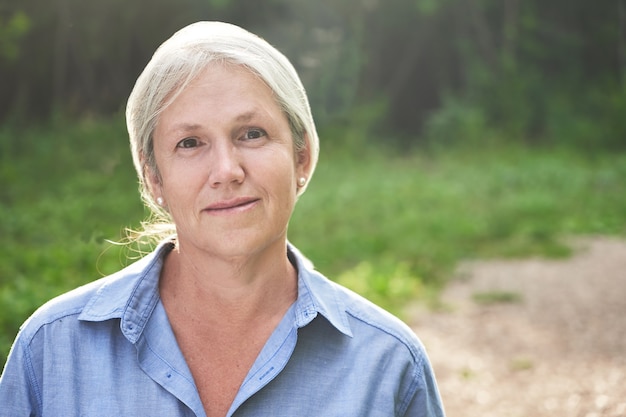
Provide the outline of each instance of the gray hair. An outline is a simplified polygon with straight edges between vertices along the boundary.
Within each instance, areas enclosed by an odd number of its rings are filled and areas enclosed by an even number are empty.
[[[142,199],[152,213],[152,221],[144,225],[147,234],[159,238],[173,233],[174,229],[168,213],[156,203],[148,187],[147,176],[149,172],[158,173],[154,154],[153,135],[159,116],[176,98],[210,63],[221,62],[244,66],[268,85],[285,115],[290,126],[296,153],[308,147],[311,161],[309,177],[313,174],[319,154],[319,141],[306,93],[301,81],[294,67],[284,55],[263,39],[235,25],[219,22],[197,22],[178,31],[158,48],[152,58],[138,78],[127,102],[126,119],[133,160],[139,179]],[[299,195],[305,191],[306,185],[298,190]]]

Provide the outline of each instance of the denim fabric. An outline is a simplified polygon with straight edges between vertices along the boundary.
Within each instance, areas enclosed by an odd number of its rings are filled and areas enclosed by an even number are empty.
[[[151,254],[120,272],[65,294],[45,304],[24,324],[17,337],[0,380],[0,417],[32,416],[56,417],[129,416],[206,416],[192,377],[179,349],[158,293],[158,282],[164,253],[171,249],[171,244],[163,243]],[[303,256],[290,245],[288,255],[298,269],[298,297],[270,337],[246,377],[227,416],[321,416],[325,417],[368,416],[444,416],[434,376],[423,346],[411,330],[399,320],[357,295],[330,281],[314,270]]]

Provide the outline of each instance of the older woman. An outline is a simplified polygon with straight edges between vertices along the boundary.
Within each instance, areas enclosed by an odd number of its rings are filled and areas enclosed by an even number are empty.
[[[299,195],[305,190],[317,162],[318,139],[306,96],[296,72],[286,58],[262,39],[236,26],[214,22],[202,22],[183,28],[158,49],[138,80],[128,102],[127,116],[132,152],[146,202],[160,219],[154,229],[162,240],[154,252],[124,270],[59,297],[39,309],[21,329],[0,380],[0,415],[5,416],[430,416],[444,415],[432,370],[422,345],[408,327],[372,304],[318,274],[287,240],[287,225]]]

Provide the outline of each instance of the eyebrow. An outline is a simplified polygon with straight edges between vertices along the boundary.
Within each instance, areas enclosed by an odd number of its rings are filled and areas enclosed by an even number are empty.
[[[201,124],[193,123],[189,123],[183,122],[174,125],[170,130],[173,131],[192,131],[203,127]],[[251,110],[243,113],[235,117],[233,121],[240,122],[246,122],[251,120],[255,118],[259,113],[255,110]]]
[[[190,123],[180,123],[175,125],[169,130],[176,131],[192,131],[200,128],[201,126],[200,124]]]
[[[243,113],[239,115],[235,118],[235,121],[240,122],[245,122],[249,121],[254,118],[259,114],[256,110],[252,110]]]

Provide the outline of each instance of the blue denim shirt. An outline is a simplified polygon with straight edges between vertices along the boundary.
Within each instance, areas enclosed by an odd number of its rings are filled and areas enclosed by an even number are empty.
[[[178,346],[159,296],[158,283],[164,253],[171,249],[171,244],[163,243],[151,254],[121,271],[56,298],[39,309],[23,326],[13,346],[0,381],[0,416],[14,417],[29,416],[59,417],[126,416],[206,416],[190,372]],[[443,409],[432,370],[423,347],[412,331],[399,320],[357,295],[330,281],[314,270],[291,245],[288,253],[298,270],[298,296],[263,348],[237,393],[227,416],[373,416],[444,416]]]

